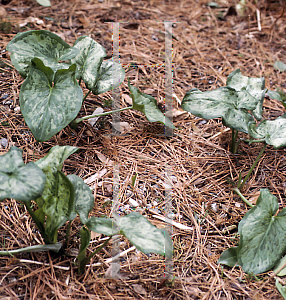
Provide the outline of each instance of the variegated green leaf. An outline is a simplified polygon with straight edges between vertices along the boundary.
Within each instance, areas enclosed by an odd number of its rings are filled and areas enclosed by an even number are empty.
[[[221,254],[221,255],[218,261],[219,264],[223,264],[228,266],[231,267],[235,267],[233,266],[238,265],[237,252],[237,247],[232,247],[227,249]]]
[[[239,131],[242,132],[248,133],[248,122],[254,122],[254,118],[247,110],[253,110],[257,107],[258,100],[252,96],[245,90],[237,92],[236,90],[230,87],[221,87],[215,90],[203,92],[197,89],[192,89],[186,93],[182,102],[182,108],[196,116],[207,119],[222,117],[224,125]]]
[[[274,149],[277,149],[286,146],[286,114],[283,115],[274,120],[264,120],[259,123],[257,127],[255,123],[250,123],[249,126],[249,133],[253,138],[258,139],[264,139],[267,144],[272,145]]]
[[[77,67],[76,76],[77,79],[83,79],[84,83],[85,83],[87,88],[91,90],[95,86],[99,76],[99,72],[103,59],[106,55],[105,49],[99,44],[91,38],[87,36],[82,36],[75,41],[74,47],[79,50],[79,54],[71,60],[71,63],[76,63]]]
[[[12,147],[6,154],[0,156],[0,201],[1,201],[7,198],[12,198],[20,201],[29,202],[34,199],[38,198],[43,192],[46,180],[46,176],[43,172],[35,163],[31,162],[25,165],[22,158],[22,150],[16,147]]]
[[[90,217],[85,224],[90,230],[95,232],[103,234],[109,236],[116,234],[116,232],[119,232],[118,228],[117,230],[116,221],[115,223],[113,219],[102,217],[104,218],[96,217]]]
[[[77,147],[69,146],[57,146],[59,145],[52,147],[47,155],[40,159],[36,161],[37,166],[41,168],[44,172],[51,169],[54,173],[61,170],[64,162],[71,154],[75,153],[79,149]]]
[[[137,87],[133,87],[128,80],[128,86],[131,94],[132,100],[132,108],[141,112],[145,115],[149,122],[159,122],[171,128],[176,129],[176,128],[170,120],[162,113],[158,107],[157,102],[152,96],[142,93]]]
[[[240,222],[239,225],[238,230],[240,237],[239,245],[237,248],[237,252],[238,264],[242,267],[245,272],[258,274],[269,270],[277,263],[286,249],[286,230],[286,208],[284,208],[276,215],[279,205],[276,197],[270,193],[268,189],[260,189],[260,195],[255,206],[248,211]]]
[[[73,185],[75,190],[75,210],[79,215],[82,223],[84,224],[87,222],[89,213],[92,211],[94,204],[94,198],[90,189],[88,185],[79,177],[75,175],[69,175],[67,176]],[[72,218],[73,220],[76,216],[76,213]]]
[[[70,123],[77,115],[82,105],[83,93],[75,77],[76,64],[72,65],[67,69],[58,70],[55,74],[53,74],[51,68],[45,66],[41,60],[37,58],[34,58],[27,78],[21,87],[20,92],[20,103],[21,111],[27,124],[37,141],[45,141],[49,139]]]
[[[276,287],[282,296],[284,300],[286,300],[286,286],[284,286],[280,283],[278,278],[277,277],[275,283]]]
[[[73,153],[78,150],[76,147],[68,146],[54,146],[46,156],[36,162],[36,165],[42,169],[46,176],[46,184],[41,197],[37,198],[36,201],[38,209],[35,213],[44,226],[44,220],[43,216],[46,215],[45,231],[47,236],[49,236],[51,243],[55,242],[57,235],[57,229],[67,221],[72,219],[74,217],[75,205],[75,193],[73,185],[67,177],[60,171],[62,167],[64,160]]]
[[[124,80],[125,76],[125,71],[119,63],[113,62],[111,58],[110,60],[104,61],[102,63],[99,71],[97,80],[95,85],[92,89],[93,94],[97,95],[119,87]]]
[[[44,213],[46,217],[45,222],[45,233],[49,240],[50,243],[55,243],[57,238],[57,230],[64,224],[69,220],[73,219],[72,218],[75,207],[74,198],[75,200],[74,188],[72,184],[65,174],[59,171],[54,173],[49,169],[46,173],[47,177],[47,181],[42,196],[35,200],[40,210]]]
[[[80,231],[80,240],[81,242],[78,256],[77,257],[79,264],[79,273],[83,273],[86,265],[89,261],[89,259],[90,258],[86,257],[86,252],[87,248],[89,245],[91,237],[90,233],[88,229],[84,227],[82,227]]]
[[[173,248],[172,241],[168,233],[163,229],[158,228],[152,224],[143,216],[139,213],[133,212],[123,217],[117,217],[116,221],[120,229],[120,233],[124,235],[136,248],[144,253],[156,253],[161,255],[165,255],[166,257],[171,258],[173,253]]]
[[[60,69],[65,69],[69,68],[70,64],[66,63],[60,63],[60,61],[64,61],[74,58],[78,53],[78,49],[70,46],[65,42],[57,35],[49,31],[43,30],[31,30],[23,33],[19,33],[8,43],[7,50],[11,52],[11,60],[16,69],[25,79],[28,74],[31,64],[31,60],[36,57],[42,60],[44,64],[50,67],[54,72]]]
[[[252,96],[257,100],[255,109],[250,109],[253,113],[254,117],[258,120],[261,120],[262,116],[262,108],[266,90],[265,87],[265,80],[263,77],[259,78],[255,78],[244,76],[241,73],[240,69],[238,69],[234,71],[228,76],[226,85],[233,88],[237,91],[241,91],[245,90]]]

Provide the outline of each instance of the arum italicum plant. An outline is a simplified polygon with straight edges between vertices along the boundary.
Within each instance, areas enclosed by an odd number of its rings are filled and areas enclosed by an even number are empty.
[[[102,114],[76,118],[84,101],[91,92],[96,96],[118,87],[124,80],[125,72],[121,65],[111,59],[103,60],[106,55],[105,49],[90,37],[84,36],[77,39],[73,46],[68,45],[57,35],[51,32],[43,30],[31,30],[16,35],[7,46],[7,50],[11,52],[11,61],[16,69],[25,80],[20,90],[19,98],[21,111],[27,124],[37,141],[46,141],[56,134],[70,123],[75,127],[77,123],[86,119],[111,114],[115,111],[109,111]],[[129,84],[133,103],[131,107],[123,108],[116,111],[120,111],[131,109],[139,110],[144,113],[150,122],[158,121],[170,127],[175,128],[173,124],[164,115],[158,108],[155,99],[140,92],[137,88],[133,87]],[[84,97],[80,85],[83,81],[88,91]]]
[[[12,147],[8,152],[0,157],[0,201],[10,198],[23,202],[26,208],[36,225],[46,245],[39,245],[8,251],[1,251],[0,255],[11,255],[23,252],[55,250],[53,251],[59,251],[63,244],[57,242],[58,233],[58,229],[67,222],[69,222],[68,228],[66,234],[66,240],[69,241],[69,233],[71,222],[78,214],[83,226],[80,232],[82,238],[81,245],[78,257],[79,267],[79,272],[83,272],[86,264],[105,244],[100,247],[90,255],[86,257],[86,250],[90,241],[90,230],[112,237],[115,234],[122,234],[133,244],[140,250],[145,253],[155,253],[172,257],[172,240],[165,230],[159,229],[148,221],[145,217],[138,213],[133,212],[125,216],[113,219],[106,217],[89,217],[89,214],[92,210],[94,206],[94,198],[90,189],[81,178],[75,175],[70,175],[66,176],[61,170],[65,159],[78,150],[76,147],[66,146],[54,146],[45,157],[25,165],[22,159],[22,151],[16,147]],[[32,200],[36,205],[32,207]]]
[[[267,144],[272,146],[276,149],[286,146],[286,113],[274,120],[262,120],[262,107],[266,91],[264,78],[250,78],[242,75],[239,69],[234,71],[228,76],[226,86],[210,91],[202,92],[197,89],[191,89],[185,96],[182,102],[182,108],[187,111],[197,116],[207,119],[211,119],[221,117],[224,125],[228,127],[232,128],[231,151],[236,154],[239,143],[237,139],[239,131],[250,135],[249,143],[259,142],[264,143],[263,147],[257,158],[243,181],[239,178],[237,187],[234,190],[240,194],[240,192],[266,148]]]

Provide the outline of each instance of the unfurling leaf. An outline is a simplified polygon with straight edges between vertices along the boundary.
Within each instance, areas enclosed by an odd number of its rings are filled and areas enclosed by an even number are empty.
[[[89,260],[86,256],[86,250],[89,245],[91,236],[90,237],[90,233],[88,229],[84,227],[82,227],[82,229],[80,231],[81,242],[78,256],[77,257],[77,258],[79,262],[79,273],[83,273],[86,265],[89,261]]]
[[[36,162],[37,166],[42,169],[46,176],[46,182],[44,190],[41,196],[34,201],[38,204],[38,209],[35,213],[45,228],[45,233],[49,241],[44,240],[47,243],[52,243],[56,242],[57,236],[57,230],[66,222],[74,218],[75,204],[75,191],[73,185],[66,175],[61,172],[62,165],[64,161],[68,156],[77,151],[77,147],[65,146],[62,147],[58,146],[54,146],[45,157]]]

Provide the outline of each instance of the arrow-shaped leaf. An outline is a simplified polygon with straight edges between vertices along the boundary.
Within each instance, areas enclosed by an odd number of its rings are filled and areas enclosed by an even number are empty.
[[[75,193],[73,185],[66,175],[65,175],[60,171],[63,163],[66,158],[73,153],[78,150],[76,147],[68,146],[54,146],[45,157],[36,162],[37,166],[42,169],[46,176],[46,182],[44,190],[41,196],[35,200],[39,208],[35,212],[40,221],[44,225],[45,222],[45,230],[46,236],[50,238],[50,243],[55,243],[57,236],[57,229],[67,221],[73,219],[75,208]]]
[[[58,70],[54,75],[51,68],[45,66],[41,60],[37,58],[34,58],[27,78],[21,87],[20,92],[20,101],[21,111],[27,124],[37,141],[46,141],[65,127],[75,118],[80,110],[82,104],[83,94],[82,90],[75,77],[76,64],[72,65],[67,69]]]
[[[277,263],[286,249],[286,230],[286,208],[284,208],[275,216],[278,209],[279,208],[277,198],[270,193],[268,189],[260,189],[260,195],[255,206],[248,211],[240,222],[238,229],[240,236],[240,240],[237,252],[238,262],[245,272],[258,274],[269,270]]]

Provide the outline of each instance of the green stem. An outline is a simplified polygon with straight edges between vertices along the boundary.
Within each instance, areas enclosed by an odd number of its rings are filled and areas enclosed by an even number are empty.
[[[53,251],[58,252],[62,246],[62,244],[60,243],[54,243],[56,244],[52,244],[36,245],[27,247],[13,250],[5,251],[0,251],[0,255],[11,255],[11,256],[22,253],[31,252],[35,252],[48,251],[52,250]]]
[[[107,240],[99,247],[87,257],[87,259],[89,262],[91,258],[96,254],[104,247],[105,247],[110,240],[111,240],[112,236],[110,236],[108,240]]]
[[[232,130],[232,136],[231,147],[231,151],[234,155],[235,154],[237,153],[238,145],[239,147],[239,142],[237,142],[238,132],[237,130],[233,129]]]
[[[240,191],[242,189],[252,172],[262,155],[266,148],[267,144],[265,143],[262,149],[256,159],[251,168],[244,179],[242,183],[239,187]]]
[[[82,102],[84,102],[90,93],[91,91],[90,89],[88,92],[84,97]]]
[[[86,120],[92,118],[104,116],[114,113],[123,111],[127,110],[132,109],[132,105],[131,107],[122,108],[117,110],[105,112],[100,114],[95,115],[91,115],[80,118],[75,119],[75,120],[72,122],[76,124],[84,120]]]
[[[234,188],[233,191],[237,193],[244,202],[251,207],[254,207],[254,205],[252,204],[243,196],[238,188]]]
[[[96,254],[109,242],[112,237],[112,236],[107,240],[99,247],[87,257],[84,258],[79,261],[79,270],[78,268],[79,274],[82,274],[84,271],[86,264],[88,264],[91,258]]]
[[[265,139],[256,140],[252,140],[242,139],[242,141],[250,143],[248,144],[250,145],[252,143],[256,143],[265,142]]]
[[[51,244],[51,243],[45,233],[45,229],[43,225],[38,219],[32,209],[28,203],[27,205],[25,201],[24,203],[25,205],[27,210],[35,223],[41,234],[46,244]]]
[[[69,244],[69,237],[71,225],[72,221],[69,221],[69,222],[66,233],[66,250],[68,248]]]

